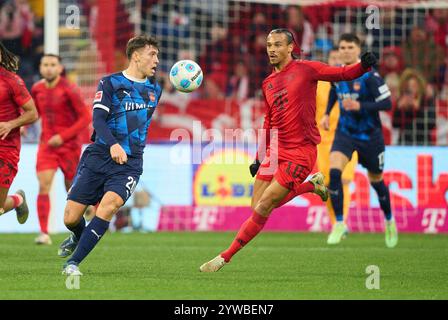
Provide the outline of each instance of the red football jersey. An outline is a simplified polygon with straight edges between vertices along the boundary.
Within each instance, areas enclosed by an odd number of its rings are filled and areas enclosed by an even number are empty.
[[[262,88],[267,108],[264,125],[264,129],[277,129],[276,139],[278,146],[278,160],[294,161],[301,152],[300,147],[307,145],[316,145],[320,143],[320,136],[315,119],[316,107],[316,90],[318,81],[340,81],[356,79],[369,70],[362,68],[360,63],[350,66],[334,67],[315,61],[293,60],[279,72],[274,71],[263,81]],[[266,137],[266,145],[270,146],[269,133]],[[270,149],[272,154],[277,147],[271,144]]]
[[[21,107],[29,101],[31,97],[22,79],[14,73],[7,70],[0,66],[0,122],[6,122],[15,119],[21,115]],[[0,140],[0,147],[14,148],[16,151],[20,151],[20,147],[21,143],[20,138],[20,128],[14,128],[4,140]]]
[[[71,144],[78,146],[80,142],[78,138],[81,131],[88,126],[91,120],[91,116],[90,112],[83,101],[77,86],[67,81],[62,76],[54,88],[48,88],[45,83],[45,80],[41,80],[33,85],[31,92],[36,104],[37,109],[42,120],[42,131],[40,139],[40,143],[45,143],[54,135],[59,134],[64,141],[64,145]]]

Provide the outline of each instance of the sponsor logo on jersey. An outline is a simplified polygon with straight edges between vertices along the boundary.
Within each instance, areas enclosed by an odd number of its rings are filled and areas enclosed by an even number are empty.
[[[338,97],[340,100],[349,99],[356,100],[356,102],[359,98],[359,93],[338,93]]]
[[[126,101],[124,106],[126,111],[131,111],[145,109],[150,107],[151,106],[145,103],[127,102]]]

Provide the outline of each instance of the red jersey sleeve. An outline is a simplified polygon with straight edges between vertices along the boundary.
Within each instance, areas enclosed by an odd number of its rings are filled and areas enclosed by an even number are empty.
[[[83,101],[79,90],[76,86],[72,85],[67,87],[66,92],[73,107],[78,117],[76,122],[71,126],[60,133],[61,138],[66,141],[76,136],[81,131],[88,126],[92,119],[91,113],[89,111]]]
[[[345,81],[353,80],[358,78],[371,69],[372,68],[365,69],[361,66],[361,62],[356,64],[348,66],[330,66],[326,64],[320,62],[314,61],[303,61],[304,65],[308,66],[310,70],[310,75],[313,80],[328,81],[332,82]]]
[[[25,85],[24,81],[18,76],[14,74],[14,80],[11,79],[10,83],[12,90],[12,98],[16,104],[20,107],[27,103],[30,99],[32,99],[30,94],[28,90]]]

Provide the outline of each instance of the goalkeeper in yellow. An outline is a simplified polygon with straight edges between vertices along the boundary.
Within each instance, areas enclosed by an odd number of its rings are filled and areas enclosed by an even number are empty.
[[[318,150],[317,166],[319,171],[323,173],[325,177],[325,185],[329,186],[330,166],[330,153],[334,138],[340,111],[338,107],[332,108],[328,117],[326,112],[331,84],[330,82],[320,81],[318,83],[316,95],[316,122],[320,124],[319,129],[321,137],[321,143],[317,146]],[[348,221],[347,220],[351,199],[350,184],[353,181],[358,159],[356,151],[352,154],[352,158],[343,171],[342,176],[342,181],[344,197],[343,206],[343,212],[344,222]],[[337,49],[334,49],[329,52],[328,60],[328,64],[334,66],[340,64],[338,56],[339,54]],[[328,211],[332,226],[336,221],[336,219],[333,207],[331,201],[326,201]]]

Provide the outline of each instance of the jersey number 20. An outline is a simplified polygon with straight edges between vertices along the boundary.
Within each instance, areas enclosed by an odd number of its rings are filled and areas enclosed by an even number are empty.
[[[128,182],[126,184],[127,199],[132,194],[135,188],[137,183],[133,176],[128,176]]]

